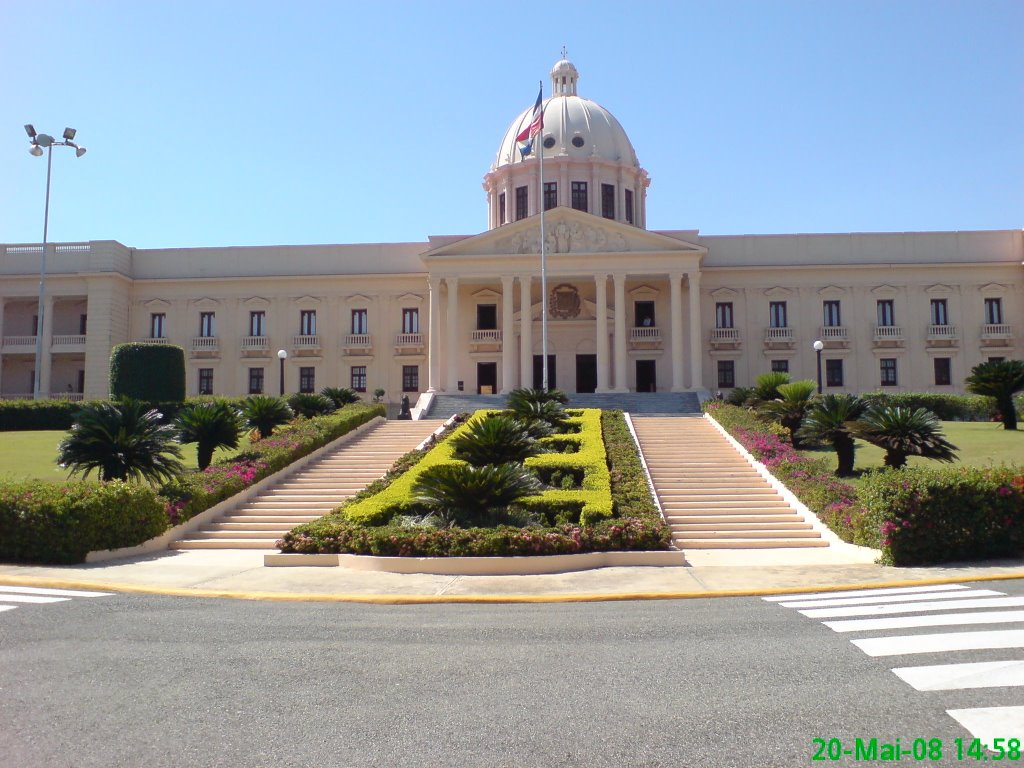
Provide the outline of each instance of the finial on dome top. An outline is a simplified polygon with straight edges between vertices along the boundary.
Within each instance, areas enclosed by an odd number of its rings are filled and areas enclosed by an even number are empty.
[[[552,96],[577,96],[577,82],[579,75],[575,66],[568,60],[565,45],[561,50],[561,58],[554,66],[551,71],[552,85]]]

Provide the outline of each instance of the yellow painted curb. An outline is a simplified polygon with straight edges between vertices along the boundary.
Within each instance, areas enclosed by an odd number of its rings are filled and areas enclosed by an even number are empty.
[[[771,596],[809,592],[828,592],[859,589],[885,588],[1024,579],[1024,572],[1016,573],[973,576],[954,578],[909,579],[896,581],[802,586],[749,590],[740,589],[715,591],[551,594],[547,595],[408,595],[251,592],[118,584],[34,577],[0,576],[0,585],[102,591],[132,594],[288,602],[342,602],[383,605],[452,604],[527,604],[669,600],[682,600],[708,598]]]

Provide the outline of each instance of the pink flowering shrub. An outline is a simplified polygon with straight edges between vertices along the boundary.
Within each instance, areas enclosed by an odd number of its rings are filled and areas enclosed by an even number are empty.
[[[384,414],[383,405],[362,403],[350,405],[329,415],[308,419],[300,418],[280,428],[269,438],[254,442],[248,451],[233,458],[219,461],[202,471],[190,471],[166,483],[160,490],[164,503],[164,509],[171,525],[177,525],[239,492],[375,417]]]
[[[866,539],[874,537],[883,554],[883,562],[898,565],[914,565],[1015,556],[1024,552],[1024,472],[1018,467],[981,468],[958,466],[944,469],[919,468],[889,469],[869,475],[860,495],[867,512],[860,522],[859,536]]]
[[[789,441],[787,433],[776,423],[767,421],[748,409],[719,402],[708,402],[705,408],[739,443],[761,462],[831,529],[843,540],[871,546],[878,546],[858,539],[858,532],[864,512],[855,487],[836,478],[823,459],[810,459],[798,453]]]

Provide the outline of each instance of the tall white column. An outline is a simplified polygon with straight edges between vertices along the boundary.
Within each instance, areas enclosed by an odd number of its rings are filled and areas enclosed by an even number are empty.
[[[622,274],[613,274],[614,288],[614,308],[615,312],[614,329],[614,358],[615,378],[613,392],[628,392],[626,367],[627,363],[626,318],[627,311],[625,304],[625,286],[626,276]]]
[[[515,338],[514,325],[514,293],[514,276],[502,276],[502,321],[501,325],[502,343],[502,369],[500,389],[500,394],[506,394],[515,388],[514,372],[515,358],[514,342]]]
[[[457,391],[458,367],[458,355],[459,349],[457,333],[458,329],[458,278],[446,277],[445,281],[447,288],[447,333],[445,354],[447,361],[447,378],[445,384],[445,391],[452,392]]]
[[[436,392],[439,388],[440,350],[440,313],[439,309],[440,299],[440,278],[431,276],[428,280],[429,292],[429,304],[428,308],[429,316],[428,365],[428,392]]]
[[[672,392],[685,391],[683,357],[684,348],[683,337],[683,320],[681,283],[683,275],[679,273],[674,273],[669,275],[670,283],[670,292],[671,326],[670,331],[672,362]]]
[[[532,276],[519,276],[520,287],[521,325],[520,337],[521,347],[520,386],[524,388],[532,388],[533,384],[532,321]]]
[[[607,323],[607,275],[602,273],[595,276],[596,288],[596,323],[595,328],[597,368],[597,378],[596,391],[601,392],[609,392],[609,343]]]
[[[698,389],[703,388],[702,371],[703,347],[701,341],[702,337],[700,314],[700,273],[694,268],[688,273],[689,293],[690,345],[691,365],[691,389]]]

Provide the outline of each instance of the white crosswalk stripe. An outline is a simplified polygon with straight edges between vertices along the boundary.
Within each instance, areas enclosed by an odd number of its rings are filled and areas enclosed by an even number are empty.
[[[871,657],[904,657],[910,659],[947,653],[959,654],[954,663],[892,667],[892,672],[915,690],[942,692],[999,690],[1024,688],[1024,662],[1015,657],[1024,646],[1024,629],[1011,627],[1024,623],[1024,609],[1024,599],[1001,592],[956,584],[929,586],[850,590],[838,592],[796,593],[762,598],[782,608],[795,609],[803,616],[817,620],[837,634],[876,633],[868,636],[850,638],[850,643]],[[997,706],[947,709],[947,713],[977,738],[991,745],[993,738],[1024,738],[1024,706]],[[949,628],[945,631],[927,632],[927,628]],[[979,625],[991,625],[993,629],[973,629]],[[966,653],[976,660],[961,661]]]
[[[69,601],[75,598],[94,598],[108,596],[113,593],[88,591],[15,586],[17,585],[0,585],[0,612],[13,610],[21,605],[42,605]]]

